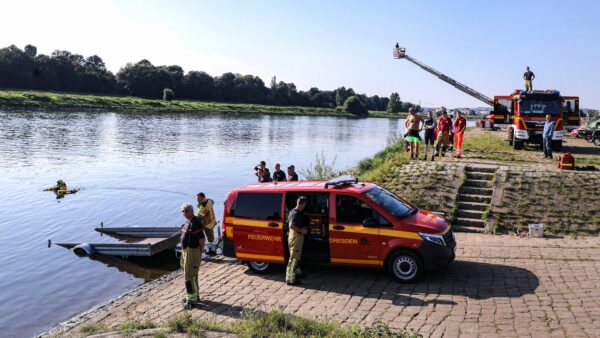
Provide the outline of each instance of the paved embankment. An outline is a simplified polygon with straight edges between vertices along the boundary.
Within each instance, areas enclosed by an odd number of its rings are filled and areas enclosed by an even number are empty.
[[[416,329],[425,336],[443,337],[506,336],[516,337],[581,336],[598,336],[600,332],[600,291],[597,286],[600,281],[600,238],[590,237],[579,239],[536,239],[474,234],[458,234],[457,261],[447,269],[429,274],[418,284],[404,285],[394,282],[381,272],[351,268],[308,266],[309,275],[302,286],[285,286],[283,270],[264,276],[250,274],[246,267],[227,260],[216,260],[208,262],[201,267],[201,295],[207,306],[191,311],[194,316],[229,321],[237,320],[244,308],[266,311],[279,308],[286,312],[311,318],[331,319],[343,323],[366,325],[381,319],[393,328],[407,327]],[[157,282],[145,285],[112,303],[73,321],[70,325],[53,331],[55,335],[76,336],[83,325],[98,322],[113,328],[129,320],[150,320],[160,325],[181,312],[181,302],[184,292],[181,274],[177,272]]]

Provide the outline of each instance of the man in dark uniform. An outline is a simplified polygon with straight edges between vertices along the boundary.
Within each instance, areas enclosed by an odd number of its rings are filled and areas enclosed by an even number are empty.
[[[294,165],[290,165],[287,169],[288,175],[288,181],[298,181],[298,176],[295,171],[295,167]]]
[[[303,215],[303,211],[307,204],[307,198],[304,196],[299,196],[296,207],[290,211],[288,218],[289,220],[289,227],[288,242],[290,253],[290,255],[286,271],[286,284],[291,285],[297,285],[301,284],[297,277],[297,269],[301,258],[303,242],[304,242],[304,237],[308,232],[308,226]]]
[[[524,82],[525,80],[525,88],[527,91],[531,91],[533,90],[532,86],[532,82],[535,78],[535,74],[532,71],[531,72],[529,67],[526,67],[526,71],[523,76]]]
[[[287,179],[285,172],[281,170],[281,167],[279,163],[278,162],[275,166],[275,170],[272,177],[273,181],[278,182],[285,182]]]
[[[184,309],[190,309],[199,303],[198,273],[201,262],[202,252],[204,245],[205,239],[203,223],[199,218],[195,216],[192,205],[186,203],[182,205],[181,210],[186,221],[181,230],[181,239],[182,253],[180,262],[183,272],[187,296],[184,300]]]

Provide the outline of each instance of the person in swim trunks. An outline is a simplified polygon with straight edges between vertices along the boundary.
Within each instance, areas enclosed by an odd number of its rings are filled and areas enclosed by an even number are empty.
[[[407,119],[405,124],[407,129],[406,141],[410,143],[411,160],[417,160],[419,153],[419,142],[421,142],[421,138],[419,133],[422,128],[422,124],[423,120],[417,113],[415,108],[411,107],[409,110],[409,115]]]
[[[424,154],[425,152],[424,160],[427,160],[429,146],[431,146],[431,161],[434,161],[435,153],[434,140],[435,142],[435,130],[437,127],[437,121],[433,116],[433,112],[429,110],[428,114],[427,119],[424,120],[423,124],[424,134],[425,132],[424,139]]]

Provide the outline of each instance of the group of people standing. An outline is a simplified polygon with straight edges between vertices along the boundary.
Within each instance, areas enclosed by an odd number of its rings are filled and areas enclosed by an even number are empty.
[[[255,173],[257,177],[259,183],[277,182],[294,181],[298,181],[298,176],[295,170],[295,166],[291,165],[287,167],[287,173],[281,170],[281,166],[278,162],[275,166],[275,170],[271,176],[270,170],[267,167],[265,161],[261,161],[258,165],[254,167]]]
[[[420,135],[420,131],[424,131],[424,140],[425,146],[424,151],[425,155],[423,160],[427,160],[430,146],[431,148],[431,161],[434,161],[435,156],[444,156],[450,145],[453,141],[453,146],[456,153],[455,158],[461,158],[462,154],[462,147],[467,123],[461,112],[457,111],[455,120],[448,116],[448,112],[444,109],[440,117],[434,117],[432,111],[429,111],[425,119],[418,115],[415,108],[410,108],[408,116],[405,123],[407,130],[405,139],[409,146],[411,154],[411,160],[419,160],[419,144],[422,140]]]

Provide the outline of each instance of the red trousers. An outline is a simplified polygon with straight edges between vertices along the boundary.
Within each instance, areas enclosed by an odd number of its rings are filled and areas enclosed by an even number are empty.
[[[464,137],[464,132],[460,133],[456,132],[454,136],[454,147],[456,151],[456,155],[460,157],[462,152],[462,148]]]

